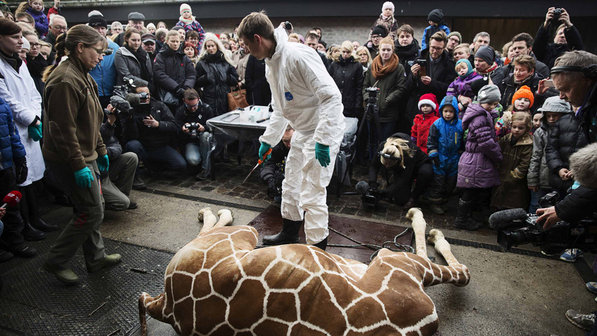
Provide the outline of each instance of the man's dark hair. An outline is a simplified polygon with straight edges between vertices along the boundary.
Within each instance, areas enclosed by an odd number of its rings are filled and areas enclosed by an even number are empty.
[[[319,36],[312,32],[308,33],[305,37],[305,40],[310,39],[314,39],[318,41],[319,43]]]
[[[531,35],[525,32],[523,32],[516,35],[512,38],[512,42],[515,42],[524,41],[527,47],[527,48],[531,48],[533,44],[534,39],[533,38]]]
[[[199,38],[199,33],[197,31],[193,30],[190,30],[186,32],[186,34],[185,39],[188,40],[193,37],[198,38]]]
[[[274,41],[274,27],[270,19],[266,15],[265,10],[260,12],[253,12],[248,15],[244,17],[239,26],[237,31],[239,38],[245,38],[250,41],[254,41],[254,35],[258,35],[268,40]]]
[[[188,100],[199,99],[199,95],[197,91],[195,89],[191,88],[187,89],[184,92],[183,98],[186,100]]]
[[[320,38],[322,38],[323,32],[321,28],[319,27],[314,27],[310,30],[318,31],[320,35]]]
[[[19,25],[12,21],[8,19],[0,19],[0,35],[6,36],[16,34],[22,31],[21,27]]]

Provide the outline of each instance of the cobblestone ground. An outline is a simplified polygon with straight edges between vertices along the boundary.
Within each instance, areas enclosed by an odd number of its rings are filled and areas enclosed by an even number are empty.
[[[255,163],[244,157],[240,162],[235,158],[224,162],[219,162],[214,165],[216,170],[215,179],[200,181],[195,180],[194,176],[186,173],[176,177],[165,177],[154,174],[146,174],[144,178],[149,187],[159,189],[160,185],[166,184],[174,186],[234,197],[239,197],[250,200],[264,200],[273,202],[272,198],[267,195],[267,186],[259,180],[259,167],[243,185],[242,182]],[[336,184],[334,179],[328,189],[328,197],[327,202],[330,213],[355,216],[397,224],[405,214],[408,209],[383,201],[380,202],[377,208],[373,209],[366,208],[362,204],[360,195],[347,195],[341,193],[354,191],[353,187],[342,187],[339,196],[337,190]],[[456,212],[457,199],[454,195],[444,207],[446,214],[440,216],[434,214],[423,204],[418,204],[423,210],[428,224],[437,228],[454,229],[453,223]],[[355,166],[352,176],[352,186],[360,180],[366,180],[367,168],[360,166]]]

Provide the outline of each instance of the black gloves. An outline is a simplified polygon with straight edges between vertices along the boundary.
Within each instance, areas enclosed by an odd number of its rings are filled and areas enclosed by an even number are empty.
[[[26,159],[25,157],[22,157],[18,158],[14,158],[13,161],[15,166],[15,170],[16,184],[20,184],[24,182],[26,179],[28,174],[28,170],[27,166]]]

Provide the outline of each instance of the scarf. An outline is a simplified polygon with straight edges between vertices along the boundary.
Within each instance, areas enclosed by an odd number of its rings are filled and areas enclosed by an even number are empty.
[[[397,67],[399,62],[399,58],[396,54],[392,54],[391,58],[390,58],[384,66],[382,63],[381,56],[379,55],[375,57],[371,66],[371,70],[374,78],[378,80],[383,78],[388,74],[394,71]]]
[[[182,17],[184,16],[180,16],[179,19],[179,21],[183,22],[185,25],[189,25],[193,23],[195,21],[195,17],[193,16],[192,15],[190,19],[186,19]]]

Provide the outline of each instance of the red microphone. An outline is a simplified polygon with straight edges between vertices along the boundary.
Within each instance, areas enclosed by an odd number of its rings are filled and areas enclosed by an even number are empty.
[[[22,198],[22,196],[21,192],[14,190],[10,192],[2,199],[3,203],[0,207],[1,208],[6,208],[7,206],[12,207],[16,207]]]

